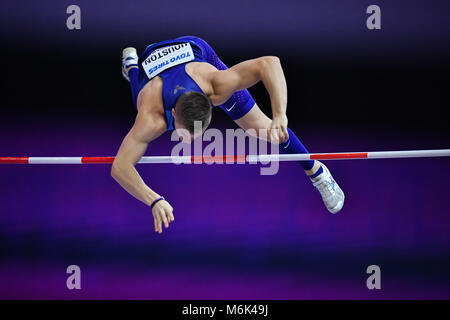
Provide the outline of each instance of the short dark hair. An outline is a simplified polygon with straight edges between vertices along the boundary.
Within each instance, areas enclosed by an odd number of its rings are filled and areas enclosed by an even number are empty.
[[[202,130],[206,128],[209,124],[211,120],[212,110],[212,105],[211,101],[208,96],[200,92],[194,91],[187,91],[180,95],[177,101],[176,106],[176,115],[179,117],[178,121],[192,134],[194,134],[194,121],[202,121]]]

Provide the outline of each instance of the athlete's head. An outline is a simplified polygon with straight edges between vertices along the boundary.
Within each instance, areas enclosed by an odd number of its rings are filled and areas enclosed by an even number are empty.
[[[209,98],[205,94],[194,91],[187,91],[180,95],[176,103],[176,108],[171,110],[174,118],[174,125],[175,129],[186,129],[177,131],[183,142],[190,142],[202,133],[208,126],[210,124],[212,112],[212,104]],[[194,127],[196,121],[201,123],[201,132],[195,132]]]

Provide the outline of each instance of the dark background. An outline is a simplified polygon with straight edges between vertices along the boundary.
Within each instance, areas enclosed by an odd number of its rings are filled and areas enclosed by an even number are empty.
[[[260,177],[258,166],[142,166],[138,169],[149,186],[167,197],[175,209],[176,221],[161,237],[154,235],[150,211],[120,188],[109,175],[109,166],[0,166],[0,294],[1,298],[225,298],[229,299],[370,298],[449,298],[450,234],[448,200],[449,163],[447,159],[402,159],[398,160],[340,161],[327,163],[347,195],[343,212],[331,217],[296,163],[282,164],[278,176]],[[1,156],[79,156],[114,155],[136,116],[128,84],[121,76],[121,49],[134,45],[140,52],[150,43],[185,35],[197,35],[208,41],[227,65],[263,55],[279,55],[288,82],[288,123],[311,152],[331,152],[447,148],[450,134],[446,112],[449,105],[450,30],[448,1],[248,1],[231,0],[222,3],[209,1],[177,2],[135,1],[2,1],[0,23],[2,73],[0,109]],[[65,267],[76,263],[82,268],[86,285],[79,293],[65,289]],[[379,264],[383,273],[383,289],[377,293],[365,289],[365,268],[371,264]],[[366,8],[373,3],[381,7],[382,30],[366,29]],[[66,7],[73,3],[81,7],[81,30],[66,29]],[[148,155],[170,154],[170,137],[167,133],[149,146]],[[270,115],[270,102],[262,84],[249,90],[262,109]],[[235,124],[220,110],[215,110],[211,127],[234,128]]]
[[[449,50],[448,2],[444,1],[414,1],[406,5],[400,1],[376,3],[382,7],[382,30],[369,30],[365,27],[367,2],[346,0],[338,3],[334,1],[282,1],[278,3],[255,1],[234,1],[218,4],[197,1],[181,10],[174,10],[175,3],[154,3],[147,1],[80,1],[82,20],[82,30],[68,30],[65,26],[67,2],[42,1],[38,4],[28,1],[2,1],[2,53],[4,78],[2,85],[3,101],[2,116],[13,117],[16,112],[63,119],[106,117],[134,117],[127,83],[117,76],[117,67],[120,63],[121,50],[127,46],[135,46],[140,52],[150,43],[183,35],[197,35],[208,41],[219,54],[223,61],[230,66],[243,60],[263,55],[276,55],[281,58],[289,87],[289,118],[292,125],[311,125],[319,115],[321,124],[350,128],[354,126],[375,126],[374,132],[386,127],[392,128],[409,127],[417,131],[430,129],[446,131],[446,119],[442,114],[449,101],[444,89],[448,88]],[[262,84],[251,91],[264,110],[271,112]]]

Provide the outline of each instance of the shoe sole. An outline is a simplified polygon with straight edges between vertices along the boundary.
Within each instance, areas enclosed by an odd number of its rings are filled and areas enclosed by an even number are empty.
[[[335,214],[342,210],[345,200],[345,195],[343,193],[342,188],[341,191],[343,195],[343,196],[342,200],[339,201],[336,206],[330,209],[327,210],[333,214]]]
[[[330,213],[335,214],[342,210],[345,200],[345,196],[341,188],[337,185],[340,190],[342,194],[343,197],[342,200],[338,201],[337,205],[335,207],[331,208],[326,207],[328,208],[327,209]],[[318,161],[323,167],[327,172],[327,173],[331,175],[331,174],[329,171],[329,170],[322,162]],[[337,182],[335,183],[337,184]]]

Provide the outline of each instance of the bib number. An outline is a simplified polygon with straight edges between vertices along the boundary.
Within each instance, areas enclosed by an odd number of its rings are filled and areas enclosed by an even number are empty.
[[[150,54],[142,63],[142,67],[150,80],[165,70],[174,66],[194,60],[194,56],[192,48],[189,43],[182,43],[157,49]]]

